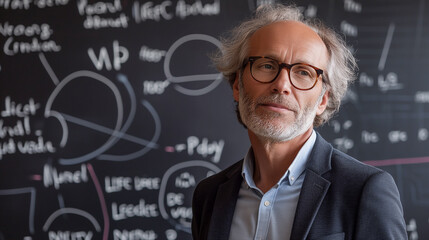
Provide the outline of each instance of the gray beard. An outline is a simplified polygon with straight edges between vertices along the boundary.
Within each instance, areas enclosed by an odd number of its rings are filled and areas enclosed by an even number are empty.
[[[253,133],[269,142],[275,143],[288,141],[306,132],[312,125],[316,115],[317,107],[320,103],[323,96],[323,92],[314,106],[305,106],[301,112],[297,103],[289,101],[282,94],[274,94],[267,96],[257,98],[259,99],[252,100],[244,89],[241,82],[239,83],[240,93],[239,109],[241,118],[243,122]],[[291,122],[276,123],[271,120],[284,116],[282,114],[275,112],[268,112],[261,114],[256,113],[256,109],[259,104],[267,102],[276,103],[286,106],[295,113],[295,120]]]

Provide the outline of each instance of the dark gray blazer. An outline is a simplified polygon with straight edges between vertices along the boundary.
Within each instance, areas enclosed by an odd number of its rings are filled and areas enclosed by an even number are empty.
[[[366,165],[335,149],[318,134],[306,168],[306,173],[298,203],[290,240],[301,240],[305,239],[324,240],[354,239],[371,240],[397,240],[408,239],[401,205],[398,190],[391,175],[379,169]],[[225,170],[202,181],[198,185],[194,193],[192,207],[193,212],[192,231],[194,240],[228,240],[232,220],[239,190],[242,182],[241,170],[243,161],[240,161]]]

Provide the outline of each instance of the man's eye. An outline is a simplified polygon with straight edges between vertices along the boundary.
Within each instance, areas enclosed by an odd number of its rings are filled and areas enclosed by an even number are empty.
[[[309,77],[313,78],[317,74],[313,69],[306,67],[298,66],[294,66],[296,67],[292,68],[292,72],[293,72],[295,76],[304,77]]]
[[[274,66],[270,64],[264,64],[262,67],[266,69],[274,69]]]
[[[258,70],[263,71],[273,71],[277,70],[277,66],[274,63],[266,62],[265,63],[261,63],[257,65]]]
[[[311,76],[311,75],[308,71],[304,70],[300,70],[299,73],[300,75],[305,76]]]

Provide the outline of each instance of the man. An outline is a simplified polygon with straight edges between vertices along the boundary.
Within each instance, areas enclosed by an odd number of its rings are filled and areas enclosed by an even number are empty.
[[[331,30],[316,22],[306,22],[297,8],[280,5],[260,7],[254,17],[234,29],[231,38],[225,40],[222,52],[214,61],[231,84],[240,122],[247,128],[251,147],[245,158],[227,169],[202,181],[196,188],[193,199],[193,220],[192,231],[194,240],[205,239],[318,239],[322,240],[349,239],[408,239],[398,190],[391,176],[386,172],[364,164],[335,149],[312,129],[326,122],[337,111],[348,84],[354,79],[356,66],[355,60],[343,41]]]

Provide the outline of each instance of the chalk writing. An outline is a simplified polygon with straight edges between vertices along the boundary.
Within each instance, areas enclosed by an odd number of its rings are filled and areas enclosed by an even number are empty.
[[[361,136],[362,142],[365,143],[375,143],[379,142],[379,137],[377,133],[376,132],[362,131]]]
[[[418,91],[417,93],[416,91],[415,98],[415,102],[418,103],[429,103],[429,91]]]
[[[351,24],[344,20],[341,23],[340,28],[343,33],[348,36],[355,37],[359,36],[358,35],[358,27],[355,25]]]
[[[56,152],[56,148],[53,145],[51,141],[46,141],[41,135],[34,140],[28,139],[23,140],[9,139],[3,142],[0,142],[0,160],[6,155],[11,155],[16,153],[27,154],[33,154],[52,153]]]
[[[184,198],[185,198],[184,194],[180,193],[167,193],[166,198],[166,202],[168,207],[171,207],[177,205],[183,205],[184,203]]]
[[[181,152],[185,150],[187,150],[188,155],[192,156],[192,155],[196,153],[200,155],[201,156],[206,157],[212,155],[211,160],[216,163],[220,161],[220,159],[223,149],[225,143],[224,140],[214,141],[210,142],[210,144],[208,138],[202,138],[201,141],[198,137],[194,136],[189,136],[187,140],[186,144],[176,144],[174,148],[177,152]]]
[[[112,4],[112,2],[97,2],[89,4],[87,0],[78,0],[77,6],[79,14],[87,17],[84,21],[83,25],[85,29],[89,29],[112,28],[127,28],[129,19],[124,13],[120,13],[122,10],[121,0],[114,0]],[[119,13],[121,14],[117,17],[100,17],[100,15]]]
[[[132,190],[132,178],[130,177],[110,177],[106,176],[105,179],[105,190],[107,193],[118,192],[124,190]]]
[[[425,141],[429,139],[429,133],[428,129],[424,128],[420,128],[418,131],[418,140],[421,141]]]
[[[370,87],[374,85],[374,78],[373,78],[365,73],[366,72],[361,72],[359,75],[359,82],[360,86]]]
[[[318,10],[316,6],[312,4],[309,4],[307,8],[303,12],[306,17],[311,18],[317,17],[317,10]]]
[[[411,218],[409,222],[406,226],[407,232],[409,232],[409,240],[417,240],[419,239],[417,229],[417,223],[415,219],[413,218]]]
[[[129,17],[122,13],[119,17],[115,18],[102,18],[97,15],[93,16],[87,16],[83,24],[84,28],[88,29],[92,29],[109,28],[107,27],[114,28],[126,28],[128,27]]]
[[[353,148],[354,146],[354,142],[353,140],[349,138],[344,136],[345,137],[336,138],[333,140],[333,144],[340,150],[344,152],[346,152]]]
[[[149,1],[142,4],[136,0],[134,3],[132,9],[134,19],[136,23],[144,22],[150,20],[156,21],[167,20],[171,20],[175,17],[182,19],[192,16],[212,16],[220,14],[220,0],[215,0],[211,3],[203,3],[199,0],[192,3],[188,3],[182,0],[178,0],[175,7],[173,5],[173,1],[164,1],[158,4],[154,4],[153,2]]]
[[[160,178],[153,178],[137,177],[138,176],[134,177],[134,187],[136,191],[139,191],[143,189],[154,190],[156,190],[160,188],[160,184],[161,180]]]
[[[133,5],[133,9],[132,9],[134,20],[138,23],[148,20],[160,21],[161,19],[166,20],[171,20],[174,16],[172,12],[167,11],[167,8],[170,8],[172,4],[172,1],[165,1],[159,4],[154,4],[154,3],[150,1],[143,3],[145,4],[139,5],[142,4],[138,1],[135,1]]]
[[[4,110],[1,111],[1,117],[9,117],[13,116],[20,117],[24,117],[28,116],[35,115],[38,108],[39,109],[40,107],[40,103],[36,103],[33,98],[29,99],[28,103],[24,104],[20,103],[16,103],[15,101],[12,101],[10,96],[5,97],[4,106]]]
[[[381,74],[378,76],[377,81],[377,85],[382,92],[386,92],[387,91],[403,89],[404,88],[403,84],[399,82],[398,76],[397,74],[393,72],[389,72],[385,76]],[[371,87],[375,85],[375,82],[374,77],[370,76],[367,73],[363,72],[359,74],[359,85],[363,87]],[[424,99],[424,93],[423,96],[419,96],[421,95],[416,94],[416,102],[422,98]]]
[[[143,84],[143,93],[146,95],[158,95],[163,94],[165,90],[170,84],[171,83],[167,80],[163,81],[144,81]]]
[[[158,238],[158,235],[152,230],[132,229],[134,230],[122,230],[114,229],[113,232],[113,239],[116,240],[154,240]]]
[[[396,73],[392,72],[389,72],[384,78],[384,76],[380,74],[378,77],[378,85],[381,91],[384,92],[392,90],[396,90],[403,89],[403,84],[399,83],[398,77]]]
[[[148,62],[158,62],[165,56],[166,52],[165,50],[152,49],[146,46],[142,46],[140,50],[139,55],[140,60]]]
[[[115,202],[113,202],[111,206],[112,212],[112,219],[116,221],[123,220],[129,218],[135,217],[150,218],[156,217],[159,215],[158,210],[158,205],[156,204],[147,204],[144,199],[140,199],[138,203],[139,204],[119,204]]]
[[[177,239],[177,233],[176,231],[172,229],[169,229],[165,231],[165,233],[167,240],[173,240]]]
[[[55,189],[59,189],[62,184],[67,184],[88,182],[88,179],[87,168],[83,165],[82,164],[80,170],[72,171],[64,171],[60,172],[54,167],[48,164],[44,164],[43,177],[43,182],[45,187],[55,186],[54,187]]]
[[[388,138],[391,143],[406,142],[408,138],[408,136],[407,132],[398,130],[393,130],[395,131],[390,131],[388,134]]]
[[[17,24],[18,25],[9,24],[9,22],[5,22],[0,24],[0,34],[4,36],[4,37],[8,37],[3,46],[3,51],[6,55],[13,56],[20,53],[22,54],[38,52],[59,52],[62,47],[52,40],[49,40],[53,32],[49,24],[44,23],[42,24],[33,24],[29,25]],[[16,41],[14,37],[25,37],[29,38],[29,41],[25,41],[24,39],[20,38],[22,40]]]
[[[175,220],[173,221],[169,221],[175,228],[186,232],[190,232],[192,210],[190,205],[191,201],[189,198],[189,194],[199,181],[207,176],[220,171],[219,168],[211,163],[203,161],[196,160],[194,161],[182,162],[171,167],[166,171],[162,179],[158,200],[159,208],[162,217],[167,220]],[[177,235],[175,232],[166,232],[166,235],[171,237],[169,239],[176,239]],[[206,172],[208,175],[201,175],[201,171]]]
[[[161,179],[159,178],[150,178],[135,176],[134,178],[132,177],[115,176],[109,177],[111,176],[106,176],[105,179],[105,192],[110,193],[124,191],[140,191],[144,189],[152,190],[156,190],[160,188],[159,187]]]
[[[53,31],[50,26],[50,25],[45,23],[41,24],[35,24],[27,25],[19,24],[17,25],[9,24],[9,22],[4,22],[6,23],[0,23],[0,34],[4,36],[5,37],[11,37],[9,36],[18,37],[22,36],[29,37],[33,37],[37,36],[42,40],[46,40],[50,38],[53,33]]]
[[[196,186],[196,184],[195,177],[191,174],[188,172],[182,172],[177,178],[176,176],[175,182],[175,186],[179,188],[188,188]]]
[[[5,126],[3,121],[4,120],[0,119],[0,139],[2,139],[6,137],[12,137],[30,135],[31,131],[29,117],[24,117],[23,120],[17,120],[16,124],[11,126]]]
[[[2,7],[5,9],[10,9],[14,10],[21,9],[28,9],[30,8],[30,4],[32,0],[1,0],[0,3],[0,7]]]
[[[90,231],[87,232],[83,231],[74,232],[70,231],[50,231],[49,230],[48,235],[49,240],[91,240],[93,236],[93,233]]]
[[[207,3],[203,4],[200,0],[198,0],[191,4],[186,3],[184,0],[180,0],[177,2],[176,11],[176,15],[183,19],[190,16],[195,16],[199,15],[206,16],[218,15],[220,12],[220,1],[216,0],[212,3]]]
[[[62,6],[69,4],[69,0],[0,0],[0,7],[5,8],[3,9],[18,10],[29,10],[33,5],[37,7],[42,9],[47,7],[51,7]]]
[[[63,6],[68,4],[69,2],[69,0],[34,0],[33,3],[33,4],[39,8],[54,7],[59,6]]]
[[[57,45],[55,41],[49,40],[51,41],[45,41],[41,42],[36,38],[32,38],[31,42],[14,42],[14,38],[10,36],[6,41],[3,48],[5,54],[11,56],[13,56],[19,53],[24,54],[28,53],[41,52],[58,52],[61,50],[61,46]]]
[[[347,120],[342,123],[341,123],[337,120],[332,120],[331,125],[332,127],[333,125],[334,131],[335,133],[339,133],[342,130],[347,130],[351,128],[353,124],[354,123],[350,120]]]
[[[98,70],[102,70],[104,66],[108,71],[112,70],[112,61],[113,63],[113,67],[116,71],[121,69],[121,64],[125,63],[128,59],[129,55],[129,51],[126,47],[120,46],[118,41],[113,41],[113,59],[111,62],[109,54],[106,47],[101,47],[100,50],[98,58],[95,54],[94,50],[91,48],[88,49],[88,54],[92,62],[97,69]]]
[[[362,11],[362,4],[354,1],[355,0],[344,0],[344,7],[345,11],[359,13],[363,12]]]
[[[113,3],[109,2],[97,2],[90,4],[89,5],[87,0],[78,0],[77,5],[78,11],[80,15],[90,15],[99,14],[114,13],[118,12],[122,10],[122,8],[120,0],[114,0]]]
[[[181,219],[182,223],[190,223],[192,218],[192,208],[190,207],[177,207],[175,208],[171,208],[170,211],[171,215],[173,219]]]

